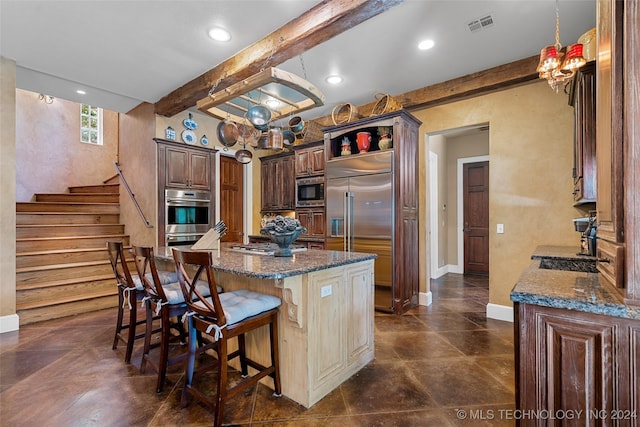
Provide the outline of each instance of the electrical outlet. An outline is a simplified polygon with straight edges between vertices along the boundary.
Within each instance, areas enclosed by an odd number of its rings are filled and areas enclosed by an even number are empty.
[[[323,298],[331,295],[332,293],[332,285],[326,285],[321,288],[321,297],[323,297]]]
[[[503,234],[504,232],[504,224],[497,224],[497,228],[496,232],[499,234]]]

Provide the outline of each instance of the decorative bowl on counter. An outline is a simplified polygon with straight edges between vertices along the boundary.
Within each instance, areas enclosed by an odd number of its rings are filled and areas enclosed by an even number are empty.
[[[269,236],[272,241],[278,245],[278,249],[274,250],[274,256],[287,257],[293,256],[290,247],[300,234],[308,232],[306,228],[301,226],[300,222],[296,219],[277,215],[274,219],[267,221],[261,229],[259,234]]]

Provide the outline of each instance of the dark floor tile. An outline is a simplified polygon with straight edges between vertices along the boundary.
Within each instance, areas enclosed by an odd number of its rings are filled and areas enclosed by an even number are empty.
[[[393,347],[395,352],[402,361],[417,360],[445,357],[458,357],[463,355],[461,351],[452,346],[448,341],[444,339],[436,332],[407,332],[402,334],[388,333],[382,333],[378,334],[378,342],[383,340]]]
[[[181,408],[180,404],[183,387],[182,380],[166,395],[165,403],[158,411],[149,426],[158,426],[211,425],[214,419],[214,411],[193,397],[189,397],[187,408]],[[225,403],[223,414],[223,425],[249,425],[254,407],[256,387],[254,386],[243,390]],[[209,371],[198,377],[194,382],[194,387],[211,399],[215,400],[216,393],[217,371]],[[241,378],[239,372],[232,370],[229,374],[229,388],[239,382]]]
[[[450,426],[444,414],[438,410],[419,410],[417,411],[406,411],[383,414],[351,416],[351,425],[361,427],[427,427],[443,427]]]
[[[7,352],[0,357],[0,385],[7,386],[17,383],[34,374],[38,371],[57,361],[70,351],[68,350],[48,350],[44,349],[40,351],[27,351]]]
[[[439,312],[426,315],[421,317],[428,329],[428,330],[441,332],[450,331],[477,330],[482,328],[482,327],[468,319],[465,315],[467,313],[453,313],[448,311],[446,312]]]
[[[25,326],[16,331],[0,333],[0,355],[9,351],[16,351],[19,346],[24,346],[29,342],[38,339],[53,328],[37,328]]]
[[[486,303],[482,303],[470,298],[442,298],[436,299],[433,303],[434,305],[438,305],[442,307],[447,310],[454,312],[480,312],[482,313],[486,312]]]
[[[474,330],[472,331],[458,331],[454,334],[449,334],[445,337],[452,345],[468,356],[500,355],[507,354],[513,354],[513,344],[495,335],[487,330]]]
[[[417,361],[411,364],[412,373],[419,382],[423,384],[438,405],[449,407],[456,407],[474,405],[501,404],[509,404],[515,401],[514,393],[468,358],[462,357],[461,358],[441,359],[426,361]]]
[[[490,355],[492,356],[479,357],[475,359],[476,363],[484,369],[491,375],[503,384],[508,389],[515,393],[515,363],[513,354],[509,354],[507,355]]]
[[[348,415],[347,407],[344,399],[342,393],[339,388],[335,389],[317,403],[310,408],[306,408],[294,401],[284,396],[277,398],[273,396],[273,390],[263,385],[259,385],[256,395],[255,409],[252,419],[253,422],[273,421],[284,421],[290,419],[301,419],[305,420],[320,419],[329,419],[335,416],[344,416]]]
[[[425,323],[419,318],[410,313],[398,316],[389,314],[376,314],[375,319],[375,325],[376,331],[395,332],[424,331],[425,327]]]
[[[382,413],[434,408],[436,403],[427,391],[423,382],[416,379],[408,365],[415,363],[379,363],[374,361],[349,379],[340,386],[350,414],[354,415],[361,414]]]
[[[251,422],[251,427],[303,427],[346,427],[353,426],[352,417],[348,416],[326,416],[328,417],[308,418],[299,419],[297,418],[277,421],[257,422]]]
[[[98,382],[103,378],[110,378],[127,376],[132,377],[139,375],[138,365],[130,364],[125,364],[119,354],[108,347],[97,348],[92,347],[75,349],[67,352],[64,358],[61,358],[42,369],[38,374],[50,379],[56,379],[63,380],[69,378],[91,378]]]

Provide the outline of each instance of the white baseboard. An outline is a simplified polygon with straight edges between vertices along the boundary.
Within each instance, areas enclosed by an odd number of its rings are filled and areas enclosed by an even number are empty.
[[[437,279],[443,276],[448,273],[452,273],[461,274],[463,273],[461,266],[448,264],[439,268],[431,273],[432,275],[431,279]]]
[[[462,274],[464,273],[463,266],[461,265],[454,265],[450,264],[446,267],[448,267],[448,272],[451,273]]]
[[[425,293],[421,292],[420,294],[419,292],[419,305],[424,306],[428,306],[432,304],[432,294],[430,290],[429,292]]]
[[[448,268],[447,266],[444,266],[440,267],[436,270],[432,272],[432,279],[437,279],[443,276],[448,273]]]
[[[11,315],[3,316],[0,317],[0,333],[10,332],[15,331],[19,329],[19,317],[16,313]]]
[[[503,321],[514,322],[514,314],[512,306],[506,306],[488,303],[486,307],[486,317],[489,318]]]

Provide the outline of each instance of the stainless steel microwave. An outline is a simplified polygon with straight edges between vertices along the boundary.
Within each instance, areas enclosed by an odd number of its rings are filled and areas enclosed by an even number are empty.
[[[312,177],[310,178],[298,178],[296,181],[296,207],[305,207],[324,206],[325,202],[324,185],[324,177]]]

